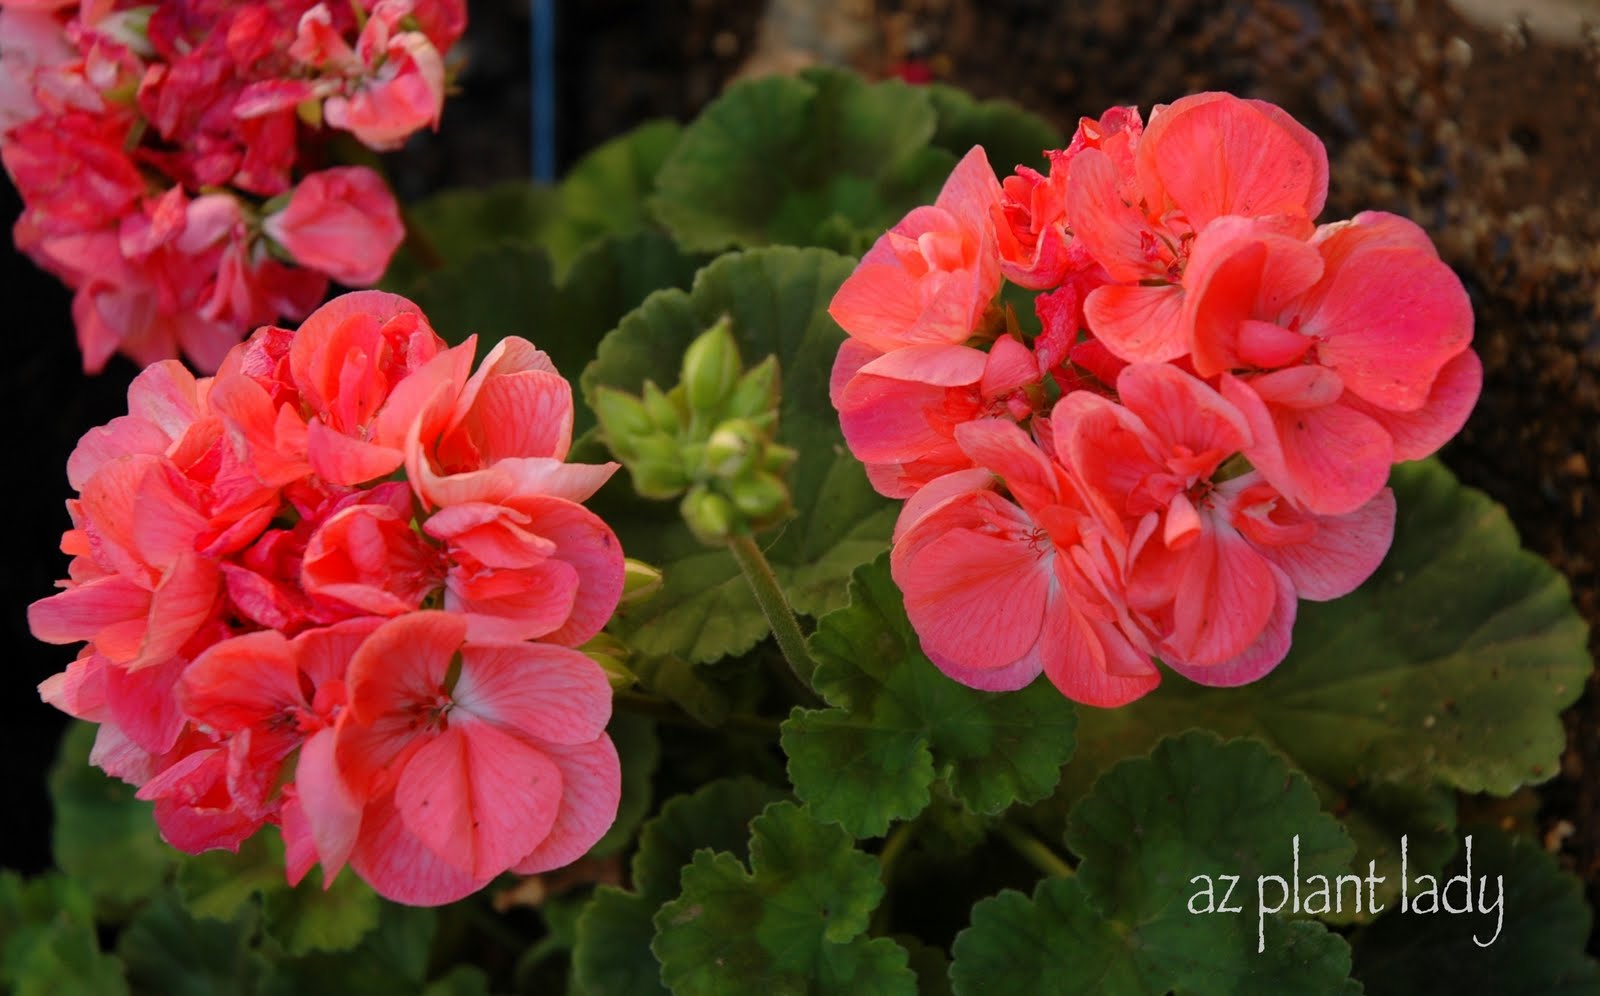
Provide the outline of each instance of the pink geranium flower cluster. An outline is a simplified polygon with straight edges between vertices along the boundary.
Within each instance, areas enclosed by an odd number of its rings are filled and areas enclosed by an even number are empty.
[[[126,0],[0,0],[0,158],[25,202],[13,236],[20,249],[75,290],[73,313],[86,371],[96,372],[119,350],[142,366],[183,353],[202,370],[213,371],[247,330],[283,317],[302,318],[324,298],[330,279],[355,287],[376,283],[404,235],[397,205],[382,176],[365,167],[322,167],[330,129],[343,130],[373,149],[391,149],[420,127],[437,125],[445,90],[444,57],[465,28],[465,0],[252,0],[166,0],[152,5]]]
[[[849,334],[833,367],[832,394],[848,443],[882,494],[907,500],[896,528],[891,567],[927,656],[954,679],[979,689],[1018,689],[1043,671],[1068,698],[1107,707],[1137,699],[1159,683],[1155,658],[1198,683],[1235,686],[1264,676],[1287,654],[1298,599],[1327,600],[1350,592],[1376,568],[1390,544],[1396,508],[1385,483],[1392,463],[1428,456],[1461,428],[1481,388],[1469,300],[1417,225],[1382,212],[1317,226],[1329,175],[1322,143],[1275,105],[1207,92],[1157,107],[1147,128],[1134,107],[1083,120],[1068,149],[1049,152],[1049,175],[1021,167],[1001,184],[978,148],[957,166],[934,205],[917,208],[876,242],[834,298],[829,312]],[[1004,280],[1034,291],[1041,332],[1027,342],[995,300]]]
[[[267,326],[228,353],[215,377],[196,379],[174,360],[149,366],[129,388],[129,413],[85,434],[68,462],[71,526],[61,544],[72,559],[62,591],[29,608],[33,634],[50,643],[88,642],[75,662],[40,686],[45,700],[100,727],[91,761],[141,789],[167,841],[186,851],[233,848],[268,823],[281,828],[291,882],[320,862],[327,882],[347,863],[386,897],[433,905],[468,895],[508,868],[532,874],[581,856],[613,821],[621,787],[618,757],[605,732],[612,696],[601,668],[577,649],[607,623],[623,590],[624,560],[613,530],[581,505],[617,468],[565,463],[573,421],[572,390],[543,353],[518,337],[499,342],[472,372],[475,341],[448,349],[411,301],[369,290],[339,297],[313,313],[297,333]]]

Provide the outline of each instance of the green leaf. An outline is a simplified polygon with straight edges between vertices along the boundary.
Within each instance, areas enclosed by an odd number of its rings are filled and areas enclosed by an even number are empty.
[[[378,928],[369,932],[353,950],[334,953],[319,951],[297,958],[275,959],[269,964],[258,991],[260,996],[386,996],[393,993],[419,992],[423,988],[439,915],[432,909],[407,907],[392,903],[380,902]]]
[[[1481,830],[1465,838],[1472,846],[1468,901],[1449,882],[1449,877],[1469,875],[1464,848],[1437,882],[1452,907],[1459,910],[1470,900],[1472,913],[1401,911],[1397,906],[1357,934],[1354,945],[1356,973],[1370,996],[1386,996],[1424,992],[1536,993],[1557,996],[1600,993],[1600,964],[1584,953],[1593,920],[1580,880],[1565,872],[1530,839]],[[1484,913],[1484,906],[1494,907],[1503,887],[1503,901],[1499,909]],[[1429,884],[1412,885],[1411,901]]]
[[[237,916],[226,921],[190,915],[174,891],[157,895],[135,916],[119,939],[118,953],[125,963],[134,990],[173,996],[224,996],[235,993],[245,996],[254,992],[254,983],[264,963],[249,946],[257,915],[253,906],[241,907]]]
[[[977,100],[956,87],[937,83],[926,88],[937,117],[937,127],[931,143],[959,157],[964,156],[973,145],[981,145],[998,177],[1005,178],[1020,164],[1044,172],[1049,170],[1043,151],[1064,148],[1066,138],[1048,121],[1006,100]]]
[[[422,991],[422,996],[490,996],[489,978],[483,970],[475,966],[467,965],[456,965],[443,976],[427,985]]]
[[[750,778],[732,778],[709,783],[693,793],[668,799],[658,814],[641,827],[639,847],[632,860],[633,893],[602,885],[579,917],[573,955],[574,975],[581,989],[595,993],[647,994],[661,990],[659,965],[649,948],[656,931],[652,919],[660,905],[678,893],[680,871],[698,848],[708,847],[742,856],[745,851],[750,821],[782,793],[770,786]]]
[[[97,939],[92,898],[79,884],[56,871],[24,881],[15,871],[0,871],[0,989],[23,996],[114,996],[128,991],[121,964],[115,958],[100,951]]]
[[[1072,706],[1043,678],[1020,692],[997,694],[970,689],[945,677],[921,652],[885,556],[856,570],[851,581],[849,606],[824,616],[809,644],[819,666],[813,684],[833,709],[795,709],[783,726],[782,741],[796,793],[821,819],[839,822],[856,837],[883,835],[892,821],[917,816],[930,802],[929,787],[935,777],[947,779],[955,796],[977,813],[995,814],[1015,802],[1034,802],[1047,796],[1059,781],[1061,767],[1072,754],[1076,719]]]
[[[1314,921],[1288,922],[1257,899],[1260,894],[1288,912],[1290,880],[1311,894],[1319,875],[1330,885],[1347,868],[1354,846],[1336,820],[1321,811],[1311,785],[1256,740],[1225,742],[1199,731],[1164,741],[1148,757],[1125,761],[1107,772],[1074,810],[1067,843],[1082,859],[1074,878],[1044,880],[1030,899],[1010,890],[974,906],[971,926],[955,938],[952,977],[956,993],[1004,992],[1141,994],[1358,993],[1360,987],[1348,979],[1351,955],[1345,941]],[[1278,876],[1285,893],[1279,904],[1276,884],[1259,876]],[[1239,876],[1231,900],[1224,876]]]
[[[637,394],[647,378],[666,388],[676,383],[683,349],[718,318],[728,314],[746,362],[777,355],[783,379],[778,440],[801,453],[789,476],[797,518],[775,535],[763,538],[768,558],[796,611],[817,616],[844,603],[849,572],[885,549],[896,509],[871,489],[861,465],[846,451],[828,393],[828,379],[843,333],[826,313],[826,306],[854,263],[828,251],[773,248],[723,256],[698,273],[691,292],[669,291],[653,294],[606,337],[582,379],[584,395],[590,399],[601,384]],[[624,550],[663,569],[664,585],[650,600],[621,610],[614,627],[636,651],[646,655],[676,655],[702,663],[748,650],[768,632],[766,621],[730,553],[704,547],[681,522],[674,504],[648,502],[630,495],[626,480],[607,488],[597,506],[618,531]]]
[[[640,823],[653,807],[652,779],[660,759],[660,742],[654,721],[638,716],[614,713],[607,731],[617,749],[621,761],[622,793],[616,818],[611,827],[588,852],[590,857],[602,857],[621,851],[632,838]]]
[[[291,889],[281,882],[263,895],[264,925],[267,933],[278,941],[289,954],[297,956],[319,951],[346,951],[356,947],[379,923],[381,902],[376,893],[357,876],[347,870],[325,890],[322,883],[323,870],[319,868]]]
[[[179,857],[176,880],[178,894],[188,912],[194,916],[226,921],[232,921],[255,895],[286,889],[282,846],[276,833],[262,831],[243,841],[237,853],[220,850]]]
[[[517,334],[547,352],[562,375],[573,378],[593,359],[602,336],[654,290],[689,286],[699,262],[676,248],[664,234],[645,231],[595,241],[573,260],[563,280],[557,282],[550,257],[542,248],[526,245],[497,245],[458,258],[455,262],[418,280],[408,291],[443,337],[457,344],[473,333],[479,336],[479,358],[502,338]],[[575,432],[582,433],[594,420],[581,406]]]
[[[585,247],[604,236],[626,234],[649,226],[653,221],[646,202],[654,190],[656,175],[678,141],[682,127],[672,120],[650,121],[595,148],[573,165],[558,187],[559,211],[544,230],[541,239],[560,270],[565,270]]]
[[[534,245],[560,211],[560,203],[554,190],[519,180],[480,189],[448,190],[407,207],[405,221],[445,264],[458,263],[498,245]],[[418,257],[414,243],[404,243],[391,262],[380,286],[400,292],[428,273],[430,263]]]
[[[955,162],[945,151],[927,147],[937,122],[926,93],[897,81],[872,84],[839,70],[813,69],[797,77],[773,76],[737,84],[706,108],[687,128],[657,176],[656,215],[686,248],[705,251],[779,243],[850,248],[857,232],[880,233],[916,204],[930,202]]]
[[[884,894],[876,859],[853,849],[851,838],[838,828],[816,822],[791,803],[773,803],[752,824],[749,871],[733,854],[700,850],[682,874],[683,896],[663,906],[655,917],[657,936],[652,948],[662,964],[662,980],[679,996],[741,992],[802,993],[915,993],[916,981],[905,950],[887,938],[864,937],[870,915]]]
[[[1393,549],[1372,579],[1355,593],[1330,603],[1301,603],[1290,656],[1265,679],[1236,689],[1209,689],[1170,676],[1156,692],[1122,709],[1084,711],[1078,736],[1081,747],[1067,776],[1069,797],[1081,793],[1095,773],[1168,733],[1199,726],[1227,735],[1255,735],[1283,753],[1315,783],[1326,807],[1340,813],[1360,845],[1360,866],[1376,858],[1389,900],[1398,886],[1398,838],[1410,834],[1412,867],[1433,871],[1452,853],[1454,817],[1449,788],[1505,794],[1555,774],[1565,739],[1558,714],[1580,694],[1592,662],[1585,649],[1586,627],[1573,610],[1565,581],[1541,559],[1522,549],[1503,510],[1478,491],[1461,486],[1435,461],[1396,466],[1391,479],[1399,506]]]
[[[154,822],[151,803],[137,801],[134,787],[110,778],[87,762],[97,731],[92,724],[78,722],[69,727],[47,781],[56,815],[51,837],[56,864],[64,873],[84,884],[98,904],[121,907],[154,894],[179,854],[161,840]]]

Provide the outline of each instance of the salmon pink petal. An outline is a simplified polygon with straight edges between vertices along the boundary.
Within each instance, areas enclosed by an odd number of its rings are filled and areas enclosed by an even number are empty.
[[[1198,665],[1222,662],[1239,655],[1258,639],[1272,614],[1277,596],[1276,570],[1232,528],[1212,520],[1210,528],[1183,550],[1183,566],[1173,610],[1173,632],[1166,638],[1167,657]]]
[[[565,379],[552,372],[531,370],[490,378],[480,393],[475,414],[482,427],[481,457],[487,464],[508,457],[547,457],[558,460],[564,459],[570,444],[574,414],[571,387]]]
[[[124,660],[136,653],[137,639],[142,639],[143,625],[148,616],[151,602],[151,592],[119,575],[108,575],[72,587],[32,603],[27,612],[30,631],[37,640],[58,645],[96,639],[101,630],[122,623],[137,624],[138,637],[129,648]]]
[[[586,743],[601,735],[611,716],[610,687],[601,669],[584,654],[564,647],[545,644],[469,645],[463,650],[463,665],[453,696],[457,708],[479,718],[547,743],[570,745]]]
[[[421,747],[408,761],[395,787],[394,801],[407,827],[430,851],[476,878],[488,878],[503,872],[527,854],[550,833],[562,798],[561,770],[540,749],[487,723],[456,720],[453,713],[450,727]]]
[[[349,486],[360,485],[387,476],[404,463],[404,454],[401,450],[348,436],[316,420],[308,423],[306,444],[308,461],[312,471],[328,483]]]
[[[1052,579],[1047,559],[1026,540],[994,535],[958,523],[957,511],[947,506],[919,522],[917,529],[938,531],[934,542],[896,546],[891,561],[893,576],[905,595],[906,611],[928,654],[973,668],[997,668],[1010,665],[1026,654],[1039,638]]]
[[[611,739],[602,733],[597,739],[574,745],[547,745],[543,749],[561,772],[562,792],[559,809],[550,831],[534,850],[512,866],[512,871],[526,876],[565,866],[585,854],[607,831],[615,821],[621,794],[620,760]]]
[[[1044,669],[1051,682],[1070,700],[1088,705],[1107,708],[1123,705],[1145,695],[1159,684],[1160,675],[1148,655],[1139,652],[1113,624],[1090,619],[1064,600],[1056,605],[1048,620],[1041,643],[1045,648]]]
[[[1032,352],[1013,335],[1008,334],[998,338],[992,346],[983,369],[980,385],[981,394],[986,398],[994,398],[1011,391],[1038,383],[1042,376],[1039,366]]]
[[[51,676],[38,685],[38,690],[43,701],[75,718],[95,722],[104,722],[108,717],[106,698],[106,675],[108,670],[106,658],[87,649],[62,672]]]
[[[963,221],[973,230],[993,229],[994,219],[1000,208],[1001,186],[982,147],[975,145],[959,161],[942,187],[935,204]],[[992,230],[988,236],[993,239]]]
[[[1235,407],[1202,381],[1171,365],[1135,363],[1123,369],[1117,380],[1117,389],[1122,401],[1167,448],[1182,446],[1197,454],[1218,450],[1223,458],[1248,446],[1252,436],[1244,417]]]
[[[210,647],[187,668],[176,690],[184,712],[196,722],[222,732],[230,732],[262,724],[290,707],[306,705],[290,643],[278,632],[269,630],[230,638]]]
[[[1259,680],[1276,667],[1289,652],[1297,606],[1294,588],[1284,572],[1273,569],[1276,588],[1271,615],[1255,641],[1235,657],[1215,664],[1202,666],[1179,660],[1167,660],[1168,666],[1196,683],[1212,687],[1235,687]]]
[[[611,528],[596,515],[580,505],[560,498],[537,497],[516,500],[516,507],[530,516],[538,533],[554,541],[557,547],[554,557],[574,568],[578,578],[578,588],[571,614],[563,625],[542,637],[545,641],[575,647],[595,635],[610,619],[623,592],[624,558],[620,544]]]
[[[132,741],[151,754],[160,755],[171,749],[183,730],[186,720],[174,688],[188,665],[187,661],[173,656],[138,670],[115,666],[106,668],[106,697],[111,722],[120,728]]]
[[[1475,352],[1469,349],[1458,354],[1448,362],[1435,379],[1424,404],[1414,411],[1398,412],[1371,405],[1352,392],[1344,395],[1343,404],[1372,418],[1390,435],[1394,446],[1394,459],[1398,461],[1415,460],[1431,455],[1462,428],[1478,399],[1482,384],[1482,364]]]
[[[91,429],[83,435],[68,458],[66,467],[69,484],[76,490],[81,491],[86,483],[102,466],[119,457],[131,454],[163,454],[173,439],[154,423],[142,418],[130,415],[114,418],[105,425]]]
[[[176,654],[201,626],[213,618],[222,589],[221,571],[216,561],[186,553],[161,580],[152,597],[146,634],[138,657],[126,665],[132,670],[156,663]]]
[[[904,534],[926,516],[947,502],[972,492],[991,490],[994,484],[994,476],[984,468],[971,468],[940,476],[920,489],[906,501],[902,507],[894,529],[893,542],[898,544]]]
[[[467,621],[447,612],[416,612],[388,621],[366,638],[351,660],[347,679],[350,693],[349,711],[360,723],[370,723],[388,714],[405,711],[413,703],[430,701],[440,693],[450,662],[465,639]]]
[[[836,409],[840,408],[844,390],[863,366],[887,354],[853,338],[846,338],[841,344],[830,373],[829,390],[831,403]]]
[[[157,759],[132,741],[114,723],[102,722],[96,734],[95,742],[89,757],[90,764],[98,767],[110,776],[136,786],[143,785],[158,773]]]
[[[1262,362],[1285,354],[1297,359],[1311,344],[1311,338],[1276,326],[1292,303],[1322,276],[1325,262],[1313,246],[1282,234],[1278,227],[1264,220],[1228,217],[1213,222],[1197,237],[1185,274],[1184,320],[1192,329],[1194,370],[1204,378],[1244,366],[1272,368],[1284,364]],[[1263,323],[1279,330],[1273,333],[1253,323]]]
[[[350,855],[350,865],[380,895],[394,902],[419,906],[443,905],[463,898],[482,888],[498,873],[475,877],[450,860],[437,854],[408,829],[392,795],[385,795],[367,806],[363,813],[360,834]]]
[[[988,357],[982,351],[961,345],[935,344],[910,346],[883,354],[867,362],[860,368],[859,373],[936,386],[958,386],[976,383],[983,374]]]
[[[947,677],[967,687],[983,691],[1000,692],[1016,691],[1031,684],[1042,671],[1040,643],[1036,643],[1027,654],[1010,664],[989,668],[968,666],[945,657],[924,651],[929,660]]]
[[[1019,426],[1006,420],[989,418],[964,423],[956,428],[956,438],[962,449],[974,462],[1002,479],[1021,505],[1031,511],[1060,501],[1060,479],[1050,459]]]
[[[1347,388],[1367,402],[1390,411],[1412,412],[1425,405],[1431,386],[1445,364],[1468,347],[1472,337],[1473,315],[1465,290],[1452,270],[1428,250],[1380,246],[1352,252],[1312,293],[1302,331],[1321,340],[1318,349],[1319,363],[1336,371]]]
[[[1336,516],[1318,516],[1281,505],[1270,513],[1280,523],[1302,520],[1315,527],[1308,540],[1274,544],[1257,541],[1247,525],[1253,510],[1247,506],[1239,510],[1235,518],[1246,520],[1240,531],[1250,538],[1258,552],[1286,574],[1299,597],[1314,601],[1326,601],[1348,595],[1369,578],[1385,557],[1392,541],[1396,510],[1394,493],[1387,487],[1354,512]]]
[[[349,620],[308,630],[296,637],[292,642],[293,652],[298,668],[310,678],[314,688],[319,688],[333,680],[343,680],[354,655],[366,638],[382,624],[385,620],[369,617]]]
[[[279,810],[279,829],[283,844],[286,882],[292,888],[298,886],[318,860],[315,842],[298,799],[292,791],[286,789],[284,798]],[[331,884],[332,873],[324,872],[325,886]]]
[[[1384,487],[1393,459],[1393,444],[1387,432],[1369,416],[1337,402],[1323,407],[1300,409],[1264,402],[1249,383],[1224,374],[1221,393],[1247,417],[1254,442],[1244,455],[1266,480],[1291,500],[1320,515],[1339,515],[1360,508]]]
[[[1291,131],[1282,126],[1282,118],[1265,114],[1251,103],[1229,95],[1202,94],[1181,99],[1154,116],[1137,151],[1140,178],[1149,196],[1154,186],[1182,211],[1196,231],[1221,215],[1298,215],[1310,219],[1326,198],[1328,168],[1325,150],[1313,138],[1309,143],[1303,129]]]
[[[196,378],[178,360],[167,360],[147,367],[131,382],[128,391],[129,415],[154,424],[171,439],[178,440],[201,415]]]
[[[1074,157],[1068,171],[1065,208],[1076,242],[1085,248],[1106,271],[1114,282],[1131,282],[1162,275],[1165,268],[1154,261],[1147,251],[1157,236],[1141,212],[1123,200],[1118,190],[1119,179],[1115,165],[1103,151],[1093,147],[1084,149]]]
[[[1176,360],[1191,351],[1192,329],[1184,320],[1184,291],[1180,286],[1104,285],[1093,290],[1085,301],[1085,319],[1097,339],[1114,355],[1129,362],[1161,363]]]
[[[316,856],[323,868],[323,887],[328,887],[349,859],[361,828],[363,808],[342,777],[335,758],[336,735],[334,728],[328,727],[312,735],[302,744],[294,780],[299,808],[305,820],[315,847]]]

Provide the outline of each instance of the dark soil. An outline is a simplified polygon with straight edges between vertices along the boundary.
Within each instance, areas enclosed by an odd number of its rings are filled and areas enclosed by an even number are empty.
[[[1600,160],[1600,63],[1591,44],[1559,49],[1531,41],[1513,26],[1491,32],[1469,25],[1442,2],[1176,0],[1158,5],[1059,4],[1045,0],[881,0],[861,7],[883,27],[876,44],[856,54],[859,68],[881,72],[913,56],[939,76],[984,97],[1006,97],[1054,119],[1064,130],[1114,104],[1152,105],[1196,90],[1225,89],[1278,102],[1326,140],[1334,168],[1328,218],[1377,208],[1406,214],[1428,229],[1473,294],[1486,377],[1482,401],[1463,434],[1442,455],[1459,476],[1505,504],[1527,543],[1571,579],[1575,602],[1591,624],[1600,619],[1600,533],[1594,522],[1595,470],[1600,467],[1600,198],[1593,164]],[[5,864],[31,871],[48,865],[48,804],[41,779],[62,721],[38,701],[32,685],[64,665],[71,652],[39,645],[28,636],[23,606],[47,593],[65,564],[54,543],[64,525],[64,459],[79,434],[117,414],[132,369],[124,363],[91,380],[79,375],[65,291],[8,250],[1,271],[16,355],[1,371],[10,425],[20,438],[4,500],[15,543],[0,581],[0,620],[14,659],[5,666],[5,699],[13,710],[0,751],[9,797],[1,827]],[[759,5],[740,0],[675,0],[655,4],[593,0],[560,5],[557,140],[561,162],[641,121],[662,115],[685,120],[719,91],[756,42]],[[486,1],[473,6],[472,64],[438,134],[415,141],[398,160],[395,182],[404,195],[527,175],[530,95],[526,16]],[[1540,819],[1548,844],[1600,892],[1600,695],[1593,687],[1567,717],[1571,743],[1560,778],[1540,789]],[[19,207],[9,186],[0,198],[0,222],[10,223]]]

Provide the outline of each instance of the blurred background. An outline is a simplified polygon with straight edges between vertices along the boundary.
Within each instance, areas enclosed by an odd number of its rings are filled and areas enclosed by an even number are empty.
[[[732,79],[824,63],[852,67],[871,77],[953,83],[983,98],[1005,97],[1051,119],[1065,132],[1116,103],[1149,107],[1201,89],[1222,89],[1279,103],[1326,141],[1332,165],[1328,218],[1375,208],[1405,214],[1427,228],[1472,295],[1486,377],[1482,400],[1466,430],[1442,455],[1454,472],[1507,506],[1526,543],[1570,578],[1575,601],[1591,625],[1600,620],[1600,543],[1593,472],[1600,457],[1600,0],[1272,0],[1262,3],[1186,0],[1147,5],[1010,0],[655,0],[474,0],[465,48],[467,65],[437,134],[419,136],[389,164],[401,198],[562,170],[595,145],[650,118],[689,119]],[[48,866],[50,813],[44,778],[65,718],[39,702],[34,686],[70,661],[72,650],[35,643],[28,633],[24,607],[49,593],[66,566],[56,542],[67,524],[65,460],[80,434],[122,412],[133,367],[119,357],[96,379],[81,375],[65,289],[14,252],[8,238],[0,252],[0,282],[12,352],[0,365],[0,404],[14,433],[0,520],[13,525],[0,579],[5,719],[0,728],[0,777],[8,791],[0,828],[4,865],[31,872]],[[1592,689],[1568,715],[1569,747],[1558,779],[1496,808],[1502,819],[1531,824],[1600,899],[1600,695]],[[14,189],[0,180],[0,222],[8,231],[21,208]]]

